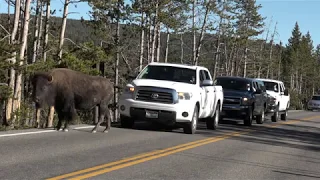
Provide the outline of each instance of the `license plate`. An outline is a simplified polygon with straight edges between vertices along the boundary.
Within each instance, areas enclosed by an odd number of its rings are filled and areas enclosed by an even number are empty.
[[[146,118],[158,118],[158,112],[154,111],[150,111],[146,110]]]

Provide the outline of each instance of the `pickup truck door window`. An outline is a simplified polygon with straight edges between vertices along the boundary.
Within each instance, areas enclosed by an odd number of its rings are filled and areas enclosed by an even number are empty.
[[[253,106],[254,110],[254,114],[260,113],[259,112],[261,108],[261,102],[260,98],[261,100],[261,95],[259,94],[254,94],[254,108]],[[254,90],[254,92],[258,90],[259,89],[257,84],[254,80],[252,83],[252,86]]]
[[[204,87],[200,87],[201,95],[201,104],[200,102],[201,109],[204,109],[206,107],[207,95],[206,88]],[[200,85],[204,79],[205,81],[205,77],[204,75],[203,70],[201,70],[199,71]]]
[[[280,91],[280,97],[279,95],[280,99],[279,97],[280,103],[280,108],[279,106],[280,110],[284,110],[286,105],[285,106],[284,99],[285,101],[284,91],[283,84],[281,83],[279,84],[280,88],[279,87]]]
[[[206,94],[206,104],[208,108],[207,111],[209,113],[210,113],[212,109],[213,110],[216,104],[214,104],[216,101],[215,91],[215,87],[213,86],[207,86],[206,88],[205,86]],[[209,72],[207,70],[203,70],[204,76],[205,76],[205,80],[212,80],[212,77],[211,77]]]

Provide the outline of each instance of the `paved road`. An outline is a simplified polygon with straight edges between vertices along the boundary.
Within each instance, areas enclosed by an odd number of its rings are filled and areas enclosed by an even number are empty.
[[[79,179],[106,179],[110,180],[155,179],[193,179],[252,179],[256,180],[261,179],[320,179],[320,112],[290,112],[289,120],[285,122],[281,121],[274,123],[267,121],[262,125],[253,124],[250,128],[243,126],[241,121],[224,121],[216,131],[206,130],[204,125],[199,124],[198,133],[194,135],[183,134],[181,130],[175,130],[171,132],[166,132],[150,129],[145,125],[139,125],[137,130],[114,128],[107,134],[101,133],[102,127],[98,133],[94,134],[90,133],[91,128],[84,128],[67,132],[58,132],[52,131],[35,134],[25,134],[18,136],[5,135],[0,132],[0,179],[30,179],[34,180],[51,178],[56,179],[70,178]],[[32,130],[36,133],[41,130]]]

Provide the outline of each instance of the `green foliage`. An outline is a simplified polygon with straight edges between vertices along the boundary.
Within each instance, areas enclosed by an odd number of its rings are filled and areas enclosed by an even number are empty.
[[[0,83],[0,101],[7,100],[13,92],[11,88],[10,87],[6,85],[1,85]],[[1,111],[1,106],[0,109]]]

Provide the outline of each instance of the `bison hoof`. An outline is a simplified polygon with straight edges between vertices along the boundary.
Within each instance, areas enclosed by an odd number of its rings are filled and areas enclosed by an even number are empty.
[[[63,129],[64,132],[68,132],[68,129]]]

